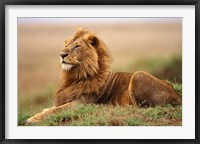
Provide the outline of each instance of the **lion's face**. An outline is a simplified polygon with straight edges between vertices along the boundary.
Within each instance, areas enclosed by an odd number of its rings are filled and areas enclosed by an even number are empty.
[[[86,29],[81,28],[76,32],[74,36],[73,36],[67,40],[65,40],[65,44],[63,49],[62,49],[60,53],[60,57],[62,68],[63,70],[68,72],[77,73],[76,76],[78,75],[79,78],[84,77],[90,76],[94,76],[96,74],[101,70],[105,71],[109,66],[110,62],[110,56],[105,47],[105,46],[94,33],[91,32]]]
[[[91,41],[91,40],[87,35],[84,37],[77,37],[65,41],[65,46],[60,53],[60,58],[62,66],[63,69],[67,71],[69,71],[69,70],[81,67],[90,67],[90,65],[94,68],[98,68],[98,57],[96,51],[96,49]]]
[[[67,42],[66,41],[65,46],[60,53],[60,58],[62,66],[63,69],[67,71],[71,69],[73,67],[77,67],[81,64],[85,57],[84,49],[83,45],[84,44],[83,41],[81,40],[76,40],[71,42]],[[83,44],[79,44],[82,42]]]

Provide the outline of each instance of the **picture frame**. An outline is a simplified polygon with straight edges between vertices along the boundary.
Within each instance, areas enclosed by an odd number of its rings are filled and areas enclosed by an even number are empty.
[[[198,88],[199,84],[199,79],[198,75],[199,71],[199,49],[200,44],[199,39],[200,31],[199,27],[200,23],[200,4],[199,0],[167,0],[169,1],[153,0],[149,1],[145,0],[128,0],[120,1],[118,0],[114,2],[110,1],[105,1],[99,0],[95,1],[89,0],[82,1],[74,0],[76,1],[69,0],[63,1],[43,0],[39,1],[29,0],[31,1],[17,0],[10,0],[6,1],[1,1],[1,15],[0,19],[1,25],[1,31],[0,29],[1,37],[0,42],[2,47],[1,50],[1,66],[0,64],[1,72],[0,74],[1,78],[1,85],[0,92],[1,90],[0,105],[0,142],[3,143],[142,143],[169,143],[173,144],[174,143],[200,143],[199,132],[200,127],[199,124],[200,119],[199,114],[199,108],[200,110],[199,101],[199,92]],[[6,115],[5,109],[6,105],[5,100],[6,102],[6,83],[7,83],[5,78],[7,74],[6,67],[6,34],[5,30],[6,26],[5,24],[6,16],[6,6],[10,5],[31,5],[35,6],[40,5],[109,5],[119,5],[117,6],[124,5],[171,5],[169,6],[178,5],[195,5],[195,139],[138,139],[83,139],[8,139],[5,137],[6,133],[6,129],[5,127],[6,123],[5,119]]]

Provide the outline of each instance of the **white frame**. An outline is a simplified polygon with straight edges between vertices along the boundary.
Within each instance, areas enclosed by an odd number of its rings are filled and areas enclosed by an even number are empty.
[[[5,71],[6,75],[6,103],[5,101],[6,109],[5,116],[6,125],[5,138],[8,139],[195,139],[195,6],[191,5],[161,6],[133,6],[80,6],[31,6],[9,5],[5,7],[5,14],[6,40],[5,44],[6,56],[6,67]],[[173,127],[169,126],[161,127],[163,126],[143,127],[124,127],[126,126],[118,127],[85,127],[81,126],[73,127],[39,127],[17,126],[17,19],[19,17],[183,17],[183,34],[182,41],[183,55],[182,53],[183,61],[183,73],[182,77],[183,83],[183,117],[182,122],[183,126],[179,126]],[[13,63],[14,60],[16,63]]]

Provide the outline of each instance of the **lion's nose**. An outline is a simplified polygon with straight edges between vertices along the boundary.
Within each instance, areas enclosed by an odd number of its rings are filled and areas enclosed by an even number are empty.
[[[59,53],[60,57],[64,59],[64,58],[68,56],[68,54],[66,53],[60,53],[60,55]]]

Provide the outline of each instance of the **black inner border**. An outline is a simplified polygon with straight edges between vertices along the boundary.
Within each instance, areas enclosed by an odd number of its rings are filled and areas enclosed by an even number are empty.
[[[199,144],[200,142],[199,131],[200,127],[199,123],[200,119],[199,110],[200,110],[199,101],[199,75],[198,77],[199,71],[199,62],[200,58],[199,57],[200,39],[199,34],[200,36],[200,27],[199,29],[200,21],[200,0],[117,0],[113,1],[109,0],[83,0],[85,1],[77,0],[33,0],[1,0],[0,7],[1,11],[0,22],[1,26],[0,31],[1,35],[0,42],[1,46],[0,51],[0,56],[1,60],[0,67],[1,71],[0,72],[0,77],[1,85],[0,90],[1,94],[0,99],[0,142],[3,143],[33,143],[41,144],[46,143],[52,144],[53,143],[73,143],[71,144],[80,143],[85,143],[89,144],[98,143],[98,144],[103,143],[105,144],[110,143],[121,143],[125,144],[134,143],[141,144],[145,143],[160,144],[160,143],[167,144],[195,144]],[[62,139],[56,140],[58,139],[27,139],[29,140],[21,139],[5,139],[5,6],[7,5],[195,5],[195,81],[195,135],[195,139],[122,139],[119,140],[115,139],[102,139],[100,140],[94,139],[80,140],[82,139],[77,140],[67,139],[69,140]]]

